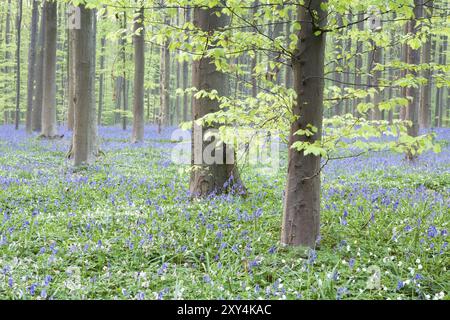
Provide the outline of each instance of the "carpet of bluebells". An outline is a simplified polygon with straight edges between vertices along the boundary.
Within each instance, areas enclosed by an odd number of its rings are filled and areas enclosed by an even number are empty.
[[[158,134],[155,127],[146,127],[146,143],[129,144],[130,132],[115,128],[100,128],[102,154],[94,166],[74,170],[65,158],[70,142],[69,132],[60,140],[47,141],[27,136],[23,130],[16,131],[9,125],[0,129],[0,298],[5,299],[450,299],[450,252],[448,247],[450,220],[450,129],[436,130],[443,152],[423,154],[414,164],[405,163],[403,155],[386,152],[334,161],[326,166],[323,175],[321,234],[316,250],[283,249],[279,244],[286,159],[285,153],[278,172],[248,166],[242,168],[243,179],[250,193],[246,198],[233,193],[192,201],[188,193],[189,167],[171,163],[171,128]]]

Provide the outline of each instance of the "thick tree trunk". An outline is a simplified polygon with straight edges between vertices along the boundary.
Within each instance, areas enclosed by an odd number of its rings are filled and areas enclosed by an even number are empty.
[[[293,74],[292,66],[289,64],[285,66],[285,84],[286,88],[292,88],[292,84]],[[290,42],[291,28],[292,24],[290,23],[286,23],[285,35],[286,39],[286,46],[287,48]],[[289,21],[292,21],[293,17],[293,14],[290,10],[288,13]],[[256,58],[256,51],[255,53],[255,60]]]
[[[407,134],[413,137],[418,137],[419,127],[418,117],[419,113],[420,93],[420,89],[412,86],[408,86],[406,90],[406,95],[412,98],[412,100],[409,100],[406,111],[406,120],[410,121],[411,125],[407,129]],[[408,25],[409,33],[415,35],[417,34],[419,22],[418,21],[422,16],[422,0],[414,0],[415,7],[414,8],[414,13],[415,17],[412,21],[408,21]],[[407,51],[407,63],[416,66],[420,64],[420,49],[416,50],[408,46]],[[409,152],[406,155],[408,160],[413,160],[417,156]],[[409,70],[409,72],[414,78],[418,76],[418,72],[415,70]]]
[[[29,135],[32,131],[32,115],[33,101],[33,97],[35,93],[35,83],[36,51],[36,47],[38,32],[39,8],[39,4],[37,0],[33,0],[30,37],[30,42],[28,58],[28,68],[27,91],[27,98],[26,121],[26,131]]]
[[[209,127],[201,127],[196,124],[195,121],[210,113],[218,111],[220,106],[219,101],[205,98],[193,99],[193,108],[192,165],[195,167],[191,173],[190,182],[190,192],[193,197],[202,197],[210,195],[212,193],[221,193],[229,191],[230,187],[234,185],[241,188],[241,192],[245,192],[241,184],[237,168],[234,162],[234,150],[225,144],[221,143],[215,144],[218,140],[214,140],[213,145],[217,147],[212,152],[208,153],[207,147],[211,148],[210,141],[205,141],[207,130],[216,128],[214,124]],[[211,58],[207,57],[203,57],[199,60],[194,61],[192,75],[192,83],[195,88],[208,91],[216,90],[220,96],[226,96],[229,91],[229,85],[227,75],[217,70]],[[201,30],[210,34],[221,31],[219,30],[229,24],[229,18],[225,15],[217,16],[216,13],[219,9],[212,8],[207,10],[196,8],[194,10],[194,25]],[[204,153],[214,157],[215,161],[209,161],[204,157]]]
[[[22,15],[23,7],[23,0],[18,0],[18,10],[16,24],[17,34],[16,45],[17,43],[16,50],[16,98],[15,121],[15,129],[18,130],[20,121],[20,90],[21,72],[20,74],[21,68],[20,54],[21,38]]]
[[[35,77],[35,91],[32,110],[32,125],[33,131],[37,132],[41,132],[42,124],[42,109],[43,97],[44,75],[44,45],[46,22],[45,24],[46,18],[45,19],[46,14],[45,10],[42,10],[37,50],[36,68]]]
[[[41,136],[47,138],[53,138],[57,136],[56,109],[56,55],[57,33],[57,2],[45,2],[44,6],[45,16],[45,23],[44,54],[43,81],[44,79],[43,88],[42,119],[42,125]]]
[[[133,127],[131,141],[132,143],[141,142],[144,140],[144,91],[145,47],[144,39],[145,35],[144,22],[144,8],[141,8],[134,22],[134,34],[133,38],[134,44],[134,60],[135,64],[134,77],[134,89],[133,112]]]
[[[298,20],[301,26],[297,48],[292,62],[294,74],[294,88],[297,94],[297,100],[292,113],[298,118],[292,124],[290,133],[289,146],[298,141],[304,141],[311,143],[321,139],[322,132],[324,73],[325,33],[315,34],[316,28],[326,24],[326,14],[320,7],[326,1],[310,1],[308,10],[304,7],[299,8]],[[320,157],[310,154],[305,156],[302,151],[289,148],[288,161],[288,174],[285,194],[284,211],[281,239],[282,244],[289,245],[314,247],[319,235],[320,217]],[[301,129],[307,129],[308,125],[312,125],[318,129],[317,133],[309,137],[294,134]],[[314,13],[316,18],[312,17],[310,12]]]
[[[81,28],[72,30],[73,34],[73,57],[76,67],[74,71],[74,128],[71,152],[71,156],[74,166],[78,166],[92,163],[97,155],[98,151],[96,127],[97,123],[95,105],[95,47],[95,10],[86,9],[84,5],[80,5]]]

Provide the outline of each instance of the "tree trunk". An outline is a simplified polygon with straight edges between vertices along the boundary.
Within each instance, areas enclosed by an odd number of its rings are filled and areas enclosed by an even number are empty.
[[[139,9],[139,13],[135,19],[134,26],[134,37],[133,35],[135,57],[134,58],[135,65],[134,76],[134,90],[133,113],[133,128],[131,140],[132,143],[141,142],[144,140],[144,89],[145,47],[144,39],[145,35],[144,18],[144,8]]]
[[[234,162],[234,151],[232,147],[218,141],[218,137],[213,137],[214,141],[212,145],[217,147],[209,154],[214,158],[213,162],[203,156],[208,145],[211,146],[206,137],[207,130],[217,128],[214,124],[203,128],[196,124],[195,121],[210,113],[217,112],[220,108],[220,104],[216,99],[212,100],[207,97],[196,99],[194,97],[192,110],[193,122],[192,149],[192,164],[195,169],[191,172],[190,183],[190,192],[193,197],[204,197],[214,193],[221,193],[228,192],[232,186],[242,187],[237,168]],[[226,96],[229,92],[229,85],[227,75],[217,70],[211,58],[205,56],[193,62],[192,79],[192,83],[195,88],[208,91],[217,90],[219,96]],[[208,9],[194,8],[194,25],[202,31],[211,35],[215,32],[220,32],[221,29],[229,24],[229,18],[225,15],[218,16],[215,14],[221,10],[213,8]],[[209,48],[215,45],[210,43]],[[245,191],[241,187],[241,193]]]
[[[301,27],[297,49],[294,54],[292,62],[294,74],[294,88],[297,94],[297,101],[293,109],[293,114],[297,119],[292,123],[289,142],[290,147],[297,141],[312,143],[321,139],[322,132],[324,73],[325,34],[321,33],[315,36],[316,26],[323,26],[326,22],[326,14],[320,6],[326,1],[310,1],[309,10],[303,6],[298,9],[298,17]],[[288,161],[288,174],[285,194],[284,211],[281,239],[282,244],[289,245],[314,247],[319,235],[320,219],[320,156],[306,155],[295,149],[289,147]],[[311,124],[319,130],[313,136],[295,135],[298,130],[307,128]],[[314,19],[310,12],[318,13]]]
[[[189,96],[187,92],[186,94],[186,90],[189,86],[188,82],[189,70],[189,66],[188,61],[183,61],[183,71],[182,71],[184,95],[183,93],[183,120],[184,122],[188,121],[189,117],[188,118],[189,102]],[[191,18],[191,9],[188,7],[185,12],[185,23],[190,22]]]
[[[5,48],[6,46],[5,55],[5,61],[9,62],[11,58],[11,54],[9,50],[9,45],[11,41],[11,0],[8,0],[7,11],[6,16],[5,39]],[[5,97],[4,104],[4,124],[9,124],[9,99]],[[5,82],[3,93],[6,97],[8,97],[10,90],[8,82]],[[7,77],[10,72],[9,66],[4,67],[4,73]]]
[[[75,75],[74,73],[76,69],[75,61],[73,56],[74,52],[73,44],[74,40],[74,34],[73,30],[69,27],[68,32],[68,106],[67,127],[70,132],[74,129],[74,103],[75,105],[74,98]]]
[[[45,10],[42,10],[37,50],[36,68],[35,83],[35,91],[32,110],[32,125],[33,131],[37,132],[41,132],[42,124],[42,110],[43,96],[44,74],[43,67],[44,69],[44,43],[45,33],[46,23],[45,25],[46,18],[46,14]]]
[[[35,85],[35,78],[36,56],[36,48],[38,28],[39,12],[39,4],[37,0],[33,0],[32,14],[31,25],[30,42],[28,58],[28,70],[27,93],[27,99],[26,122],[26,131],[29,135],[32,131],[32,116],[33,98],[35,91],[34,87]]]
[[[445,124],[443,122],[445,114],[444,110],[443,101],[443,88],[439,86],[436,90],[435,113],[435,126],[437,127],[441,127]],[[441,36],[441,42],[438,55],[438,61],[439,65],[445,65],[446,63],[447,41],[447,36]]]
[[[101,43],[100,63],[100,67],[99,88],[99,99],[98,108],[97,123],[100,127],[102,124],[102,114],[104,102],[104,80],[105,76],[104,72],[105,64],[105,56],[106,38],[103,36],[100,41]]]
[[[16,98],[15,121],[15,129],[17,130],[19,129],[20,115],[20,87],[21,73],[20,75],[21,68],[20,57],[21,35],[22,18],[23,4],[23,0],[18,0],[18,10],[16,23],[17,35],[16,44],[17,42],[16,53]]]
[[[95,105],[95,47],[95,10],[86,9],[85,5],[80,5],[81,29],[72,29],[73,37],[73,47],[72,45],[74,64],[76,68],[74,72],[74,129],[72,143],[71,156],[74,166],[79,166],[85,164],[89,164],[93,162],[98,152],[96,127],[97,123]]]
[[[44,73],[42,113],[42,125],[41,136],[47,138],[53,138],[57,136],[56,111],[56,54],[57,32],[57,2],[45,2],[44,6],[45,16],[45,25],[44,52],[44,62],[43,73]]]
[[[170,126],[170,91],[170,56],[169,45],[168,40],[166,40],[161,48],[160,73],[160,89],[161,109],[162,113],[161,117],[163,126]],[[170,22],[170,18],[166,16],[165,23],[167,26]]]
[[[410,121],[411,125],[407,129],[407,134],[413,137],[418,137],[419,126],[418,119],[419,112],[420,94],[420,89],[412,86],[408,86],[406,90],[406,95],[412,98],[412,100],[409,100],[406,111],[406,120]],[[408,22],[408,31],[415,36],[418,30],[418,21],[422,16],[422,0],[414,0],[414,19]],[[407,64],[416,66],[420,64],[420,49],[415,50],[409,46],[407,48]],[[411,152],[408,152],[406,156],[408,160],[413,160],[417,156]],[[418,75],[417,70],[409,70],[409,72],[415,79]]]
[[[128,99],[128,81],[126,75],[126,40],[122,38],[122,46],[123,44],[122,51],[123,73],[122,89],[123,103],[122,124],[122,129],[125,131],[127,128],[127,121]],[[123,28],[127,30],[127,17],[126,12],[124,12]]]
[[[362,87],[362,75],[361,77],[363,63],[362,56],[363,46],[364,48],[363,42],[359,40],[358,39],[356,43],[355,66],[355,89],[361,89]],[[359,32],[363,31],[364,27],[364,21],[363,23],[364,15],[365,14],[359,13],[357,17],[357,22],[358,20],[357,27]],[[361,104],[361,99],[357,98],[355,102],[355,105],[353,109],[353,115],[356,116],[358,115],[357,106],[360,102]]]
[[[422,88],[420,101],[419,114],[419,124],[420,128],[426,129],[430,127],[431,109],[431,82],[432,80],[431,71],[428,67],[427,69],[423,71],[423,77],[428,81]],[[431,61],[431,34],[427,34],[427,39],[423,47],[422,52],[422,64],[426,64],[428,65]],[[431,28],[431,22],[430,20],[433,14],[433,0],[429,1],[430,7],[425,9],[426,11],[426,15]]]
[[[378,91],[374,94],[373,103],[374,106],[371,112],[370,118],[373,120],[381,120],[381,112],[379,108],[379,104],[381,100],[381,97],[379,85],[379,80],[381,77],[381,71],[378,70],[376,71],[373,70],[377,64],[381,63],[382,57],[382,47],[377,47],[375,43],[371,40],[373,50],[370,55],[370,58],[368,64],[369,82],[371,87],[375,88]]]

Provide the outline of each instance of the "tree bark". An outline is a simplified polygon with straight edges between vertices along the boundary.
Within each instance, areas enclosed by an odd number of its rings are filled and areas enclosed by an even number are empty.
[[[42,113],[42,125],[41,136],[47,138],[53,138],[57,136],[56,111],[56,54],[57,32],[57,2],[45,2],[44,6],[45,16],[45,25],[44,52],[44,62],[43,73],[44,73]]]
[[[11,0],[8,0],[7,11],[6,16],[5,39],[5,44],[6,48],[5,53],[5,61],[9,62],[11,58],[11,54],[9,50],[9,45],[11,41]],[[9,101],[8,97],[10,90],[9,85],[6,81],[3,92],[3,93],[6,97],[3,102],[4,104],[3,109],[4,107],[4,124],[8,124],[9,122]],[[5,75],[9,75],[10,71],[9,65],[4,68],[4,73]]]
[[[20,121],[20,89],[21,73],[20,75],[21,67],[20,55],[21,37],[22,16],[23,6],[23,0],[18,0],[18,10],[16,23],[17,35],[16,44],[17,42],[16,53],[16,98],[15,121],[15,129],[18,130]]]
[[[33,131],[37,132],[41,132],[42,124],[42,110],[43,96],[44,74],[43,67],[44,69],[44,45],[46,22],[46,14],[45,10],[42,10],[39,33],[37,51],[36,67],[35,84],[35,92],[33,101],[32,114],[32,125]],[[44,1],[45,6],[45,0]]]
[[[211,142],[205,141],[205,135],[208,129],[217,129],[217,126],[213,124],[208,127],[200,127],[195,121],[210,113],[217,112],[220,108],[220,104],[216,99],[212,100],[207,97],[196,99],[194,97],[192,106],[193,124],[192,147],[192,158],[191,162],[194,167],[190,179],[190,192],[193,197],[204,197],[214,193],[223,193],[228,192],[233,185],[240,189],[243,194],[245,192],[242,186],[237,168],[234,161],[230,161],[231,157],[235,158],[232,147],[218,141],[218,137],[215,138],[213,143],[218,143],[212,154],[217,161],[207,161],[203,156],[205,149]],[[219,96],[226,96],[229,92],[229,85],[227,75],[217,70],[211,58],[204,56],[198,60],[195,60],[193,64],[192,77],[192,83],[195,88],[206,91],[217,90]],[[222,14],[219,18],[216,14],[220,9],[212,8],[208,9],[194,8],[194,25],[202,31],[211,35],[215,32],[220,32],[221,29],[229,24],[229,18]],[[209,48],[215,45],[210,43]]]
[[[161,48],[160,73],[160,99],[162,115],[161,116],[163,126],[169,126],[170,124],[170,77],[170,56],[169,45],[168,40],[165,40],[163,45]],[[166,16],[165,23],[167,26],[170,22],[170,18]]]
[[[326,1],[309,1],[309,10],[303,6],[298,8],[298,17],[301,28],[298,36],[299,40],[292,61],[294,76],[294,88],[297,94],[297,100],[292,112],[297,119],[291,124],[289,143],[291,147],[297,140],[312,143],[321,139],[322,132],[324,76],[325,33],[315,34],[316,31],[326,23],[326,14],[320,6]],[[284,210],[281,239],[282,244],[294,246],[303,246],[314,247],[319,236],[320,216],[320,156],[306,155],[302,152],[289,147],[288,159],[288,174],[285,195]],[[313,136],[298,135],[294,134],[301,129],[306,129],[309,124],[317,128],[317,132]],[[312,17],[309,12],[313,12],[316,18]]]
[[[144,96],[145,52],[145,44],[144,42],[145,38],[144,15],[144,8],[142,7],[139,11],[134,23],[134,37],[133,35],[135,57],[134,58],[135,65],[134,76],[134,90],[133,113],[133,127],[131,141],[132,143],[141,142],[144,140]]]
[[[95,40],[95,10],[87,9],[84,4],[80,4],[81,28],[72,30],[73,34],[73,57],[76,67],[74,71],[74,129],[72,141],[71,156],[74,166],[78,166],[92,163],[96,158],[98,151],[96,127],[97,123],[95,105],[95,51],[96,47]]]
[[[29,135],[32,131],[32,119],[33,97],[35,93],[35,80],[36,58],[36,48],[38,32],[39,8],[39,4],[37,0],[33,0],[32,9],[31,27],[30,36],[30,42],[28,58],[28,68],[27,91],[27,99],[26,122],[26,131]]]
[[[361,77],[363,63],[362,56],[363,46],[364,48],[363,42],[357,39],[356,44],[355,67],[355,89],[361,89],[362,81],[362,75]],[[357,22],[358,20],[357,27],[359,32],[363,31],[364,27],[364,21],[363,23],[364,14],[360,13],[359,13],[357,17]],[[357,107],[360,102],[361,104],[361,100],[362,99],[358,98],[355,101],[355,105],[353,109],[353,115],[356,116],[358,115]]]
[[[106,38],[103,36],[100,41],[101,46],[100,61],[100,66],[99,87],[99,99],[98,108],[97,123],[100,127],[102,124],[102,115],[104,104],[104,94],[105,96],[104,89],[104,80],[105,76],[104,72],[105,64],[105,56]]]
[[[412,98],[412,100],[409,100],[406,111],[406,120],[410,121],[411,125],[407,129],[407,134],[413,137],[418,137],[419,128],[418,117],[419,113],[420,93],[420,89],[412,86],[406,87],[406,95]],[[418,30],[418,21],[422,16],[422,0],[414,0],[414,19],[408,22],[408,31],[415,36]],[[420,49],[415,50],[409,46],[407,48],[407,63],[410,65],[416,66],[420,64]],[[414,160],[417,156],[411,152],[407,152],[407,160]],[[417,70],[409,70],[409,72],[414,78],[418,76]]]
[[[431,99],[431,83],[432,79],[431,75],[431,71],[428,67],[427,69],[423,71],[423,76],[428,82],[422,87],[420,100],[419,115],[419,124],[420,128],[427,129],[430,125]],[[431,34],[427,34],[427,39],[422,49],[422,63],[428,65],[431,61]],[[428,19],[431,19],[432,14],[433,10],[433,1],[429,1],[431,6],[427,11],[426,15]]]

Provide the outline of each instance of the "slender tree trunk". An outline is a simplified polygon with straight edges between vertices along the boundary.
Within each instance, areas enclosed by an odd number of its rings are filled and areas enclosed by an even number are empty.
[[[104,84],[104,80],[105,76],[104,72],[105,64],[105,56],[106,38],[103,36],[100,41],[101,45],[100,62],[100,66],[99,87],[99,99],[98,108],[97,123],[100,127],[102,124],[102,115],[104,104],[104,94],[105,96],[104,89],[105,91]]]
[[[355,67],[355,89],[362,89],[362,75],[361,77],[363,63],[362,54],[363,48],[364,46],[362,41],[358,40],[357,40],[356,44]],[[365,14],[359,13],[357,17],[357,22],[358,20],[357,27],[359,32],[363,31],[364,27],[364,21],[363,23],[364,15]],[[358,104],[362,102],[360,98],[358,98],[355,102],[354,110],[353,111],[353,115],[356,116],[358,115],[357,108],[356,108]]]
[[[183,87],[184,91],[183,100],[183,120],[184,122],[188,121],[189,117],[188,118],[189,102],[189,94],[185,92],[187,91],[185,90],[189,87],[188,80],[189,82],[188,76],[189,78],[189,66],[188,61],[183,61]],[[185,23],[190,22],[191,18],[191,9],[188,7],[185,12]]]
[[[315,34],[314,25],[323,26],[326,22],[326,14],[320,6],[326,1],[320,0],[309,2],[309,10],[304,7],[299,7],[298,19],[301,26],[299,33],[299,41],[292,62],[294,74],[294,88],[297,94],[297,100],[292,112],[297,119],[292,123],[289,142],[289,147],[298,141],[313,143],[321,139],[322,132],[324,73],[325,33]],[[289,148],[288,161],[288,173],[285,197],[281,241],[284,245],[305,246],[314,247],[319,235],[320,217],[320,157],[311,154],[307,155],[293,148]],[[312,136],[301,136],[294,134],[301,129],[306,130],[310,124],[319,130]],[[310,12],[318,13],[315,19]]]
[[[97,155],[98,151],[96,127],[97,123],[95,105],[95,51],[96,47],[95,42],[96,38],[95,33],[95,11],[86,8],[82,3],[80,7],[81,28],[72,30],[73,34],[73,57],[76,67],[74,71],[74,128],[71,154],[74,166],[78,166],[92,163]]]
[[[46,21],[45,14],[46,16],[45,10],[42,10],[39,33],[37,51],[36,67],[35,78],[35,92],[33,101],[32,114],[32,125],[33,131],[37,132],[41,132],[42,124],[42,106],[43,100],[44,70],[43,72],[44,64],[44,44]]]
[[[69,28],[67,33],[68,35],[68,108],[67,125],[68,131],[72,131],[74,127],[74,103],[75,105],[74,99],[75,73],[76,67],[74,58],[73,53],[74,55],[74,31]]]
[[[412,86],[406,88],[406,95],[413,98],[409,102],[406,111],[406,120],[410,121],[412,125],[408,127],[407,131],[409,135],[413,137],[417,137],[419,129],[418,117],[419,113],[420,93],[420,89]],[[416,35],[419,25],[418,21],[422,16],[422,0],[414,0],[414,14],[415,18],[408,22],[408,29],[410,34]],[[408,46],[407,51],[407,63],[411,65],[420,65],[420,49],[416,50]],[[417,156],[411,152],[408,152],[406,156],[408,160],[414,160]],[[414,77],[418,76],[417,70],[409,70],[409,73]]]
[[[432,79],[431,75],[431,71],[428,67],[427,69],[423,71],[423,76],[428,82],[422,87],[420,100],[419,115],[419,124],[420,128],[426,129],[430,127],[431,109],[431,83]],[[422,64],[426,64],[428,65],[431,61],[431,34],[427,34],[427,39],[425,43],[422,48]],[[425,15],[427,18],[429,23],[431,24],[430,20],[432,16],[433,12],[433,0],[429,1],[430,8],[425,8]]]
[[[144,8],[142,7],[139,11],[134,23],[134,37],[133,35],[135,57],[134,58],[135,65],[134,78],[134,90],[133,113],[133,127],[131,139],[132,143],[141,142],[144,140],[144,85],[145,63],[145,45]]]
[[[21,67],[20,55],[21,37],[22,18],[23,2],[22,0],[18,0],[18,11],[16,25],[17,33],[17,37],[16,41],[17,45],[16,50],[16,98],[15,121],[15,129],[18,130],[20,121],[20,89],[21,79],[20,75]]]
[[[122,93],[123,99],[123,103],[122,124],[122,129],[125,131],[127,128],[127,121],[128,99],[128,82],[126,74],[126,41],[124,38],[122,41],[123,46],[122,51],[123,73]],[[127,16],[125,11],[124,13],[123,28],[126,29],[127,27]]]
[[[216,100],[212,100],[207,97],[197,99],[193,98],[193,105],[192,165],[195,166],[190,178],[190,192],[193,197],[202,197],[210,195],[212,193],[220,193],[227,192],[231,186],[241,187],[241,192],[245,192],[242,186],[237,168],[234,162],[234,150],[229,146],[221,142],[217,141],[218,137],[207,138],[208,129],[213,129],[217,127],[213,124],[209,127],[196,125],[196,121],[209,113],[215,112],[220,109],[220,103]],[[203,56],[200,60],[194,60],[192,74],[192,83],[195,88],[208,91],[217,90],[219,96],[226,96],[229,92],[229,83],[226,74],[217,70],[211,58]],[[215,14],[221,10],[214,8],[206,9],[194,8],[194,25],[203,31],[211,35],[215,32],[220,32],[221,29],[229,24],[229,18],[223,14],[219,17]],[[214,150],[208,153],[207,146],[213,146]],[[206,154],[214,158],[213,162],[205,157]],[[208,143],[208,139],[215,139]],[[215,45],[210,43],[209,48]]]
[[[161,48],[160,81],[160,89],[161,109],[162,113],[161,117],[163,126],[170,126],[170,64],[170,57],[169,44],[167,40],[166,40]],[[170,18],[166,16],[165,20],[165,24],[170,24]]]
[[[377,65],[382,62],[382,48],[377,46],[373,41],[371,41],[373,50],[370,55],[370,59],[368,63],[368,67],[369,79],[370,86],[376,89],[373,100],[374,108],[372,109],[370,118],[373,120],[381,120],[382,116],[379,108],[379,104],[381,101],[381,95],[379,85],[379,80],[381,77],[381,71],[378,70],[376,71],[373,70]]]
[[[34,87],[35,85],[35,78],[36,56],[36,47],[38,30],[39,10],[39,4],[37,0],[33,0],[32,14],[31,25],[30,38],[30,42],[28,58],[28,69],[27,92],[27,99],[26,122],[26,131],[29,135],[32,131],[32,116],[33,98],[35,91]]]
[[[444,104],[444,100],[443,98],[444,92],[442,87],[440,87],[436,89],[436,109],[437,127],[442,127],[445,125],[444,121],[445,113]],[[439,55],[438,62],[439,60],[439,65],[446,65],[447,44],[448,38],[447,36],[441,36],[441,43],[439,51]]]
[[[406,64],[408,60],[408,46],[406,42],[405,42],[402,47],[402,59]],[[406,113],[407,107],[401,105],[400,110],[399,117],[402,121],[406,119]],[[407,88],[405,87],[401,89],[401,93],[402,97],[406,98],[407,96]],[[409,30],[409,22],[405,24],[405,34],[408,34]],[[401,71],[402,77],[405,77],[407,73],[407,69],[405,69]]]
[[[345,94],[345,88],[350,82],[350,73],[351,71],[348,59],[343,57],[345,66],[344,69],[344,78],[343,80],[344,84],[342,84],[342,93]],[[351,43],[352,45],[351,39],[348,34],[349,30],[350,31],[347,27],[347,35],[348,39],[346,41],[345,39],[344,57],[347,53],[351,52]],[[350,99],[345,99],[344,102],[344,110],[345,114],[347,114],[351,112],[351,110]],[[350,23],[352,20],[352,14],[348,14],[347,19]]]
[[[43,72],[44,74],[42,114],[42,127],[41,136],[47,138],[53,138],[57,136],[56,111],[56,54],[57,32],[57,2],[45,2],[44,6],[45,16],[45,22],[44,55],[44,65]]]
[[[7,11],[6,16],[5,39],[5,45],[6,49],[5,54],[5,61],[9,62],[11,59],[11,54],[9,48],[9,47],[11,40],[11,0],[8,0]],[[7,124],[9,123],[9,112],[10,102],[8,98],[7,97],[4,101],[4,123]],[[6,81],[5,84],[3,94],[8,97],[10,90],[9,84]],[[4,69],[4,74],[8,76],[10,72],[10,68],[7,65]]]

